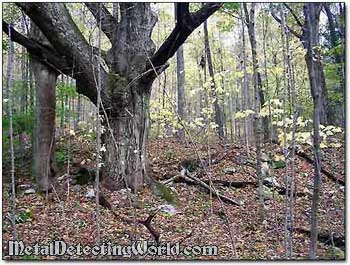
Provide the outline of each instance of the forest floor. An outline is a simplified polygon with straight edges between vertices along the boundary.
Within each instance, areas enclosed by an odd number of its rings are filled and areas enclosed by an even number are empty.
[[[259,205],[254,166],[249,161],[254,161],[254,149],[247,154],[244,147],[240,144],[222,145],[210,145],[211,163],[205,170],[199,166],[190,173],[204,181],[208,179],[208,171],[217,190],[228,197],[240,202],[240,207],[211,197],[201,186],[176,181],[169,184],[178,195],[179,203],[176,215],[157,214],[152,221],[153,227],[161,234],[160,242],[181,242],[181,246],[206,245],[218,246],[218,256],[133,256],[125,259],[254,259],[285,259],[284,236],[285,204],[283,194],[279,194],[277,189],[269,189],[265,187],[265,222],[259,219]],[[38,193],[26,194],[18,188],[17,197],[17,212],[18,216],[17,227],[19,238],[26,244],[42,243],[46,244],[58,238],[69,244],[95,245],[96,239],[95,200],[86,197],[87,192],[93,187],[92,183],[85,185],[70,185],[68,190],[67,182],[63,179],[56,184],[56,190],[47,197]],[[339,181],[334,180],[323,174],[322,191],[319,213],[319,228],[321,235],[317,252],[319,259],[343,259],[345,225],[344,160],[344,148],[335,149],[324,148],[322,166],[334,175]],[[113,192],[103,189],[104,196],[110,201],[117,216],[113,215],[110,210],[100,207],[100,217],[101,241],[109,241],[114,244],[126,245],[131,243],[132,237],[141,240],[153,240],[146,228],[140,224],[126,223],[117,215],[132,218],[133,214],[138,219],[144,219],[158,206],[166,203],[160,198],[154,195],[149,187],[145,187],[131,204],[125,189]],[[293,234],[293,259],[308,259],[310,220],[313,178],[313,164],[301,157],[296,155],[295,164],[295,182],[297,194],[295,201],[295,230]],[[182,161],[208,157],[208,146],[198,144],[195,148],[172,139],[149,140],[148,147],[152,177],[160,182],[180,174]],[[6,255],[8,246],[7,242],[12,239],[12,229],[8,218],[10,211],[8,184],[3,182],[3,258],[13,259]],[[71,145],[72,162],[71,171],[78,165],[92,163],[91,150],[84,150],[82,142],[76,136]],[[23,166],[16,176],[18,185],[32,185],[33,179],[29,177],[30,165],[25,171]],[[43,259],[116,259],[111,256],[93,256],[55,257],[47,256]],[[285,168],[271,170],[270,174],[275,177],[277,185],[283,187]],[[281,154],[281,149],[275,144],[265,144],[264,149],[266,153]],[[242,187],[230,187],[229,182],[246,182]],[[64,164],[58,176],[62,176],[66,171]],[[20,259],[36,259],[40,257],[25,256]],[[58,142],[58,148],[65,146],[64,142]],[[311,157],[311,150],[304,150]],[[332,249],[332,242],[337,247]],[[329,236],[333,234],[333,242]]]

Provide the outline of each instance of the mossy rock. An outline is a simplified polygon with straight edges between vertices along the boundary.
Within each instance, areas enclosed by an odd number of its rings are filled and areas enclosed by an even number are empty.
[[[280,160],[275,160],[277,161],[272,161],[272,168],[275,169],[280,169],[285,167],[286,165],[286,163],[285,162]]]
[[[327,251],[326,253],[326,257],[329,259],[345,259],[345,253],[344,251],[337,247],[333,247],[331,246]]]
[[[177,194],[174,193],[170,188],[163,184],[157,181],[154,181],[153,179],[151,186],[152,191],[154,195],[159,197],[165,200],[166,202],[175,206],[178,206],[179,203]]]
[[[95,178],[95,174],[94,170],[92,170],[85,168],[80,168],[78,172],[74,175],[75,183],[73,184],[84,185],[88,184],[92,182],[93,182]]]
[[[279,192],[273,191],[274,190],[269,188],[265,186],[264,186],[263,191],[263,195],[265,200],[269,200],[274,199],[278,201],[283,201],[283,196],[278,193]]]
[[[199,168],[200,164],[200,162],[196,159],[186,159],[181,162],[181,166],[186,169],[190,172],[193,172]]]

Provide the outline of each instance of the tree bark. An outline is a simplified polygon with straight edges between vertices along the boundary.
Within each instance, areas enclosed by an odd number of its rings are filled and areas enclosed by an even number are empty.
[[[184,59],[183,50],[183,46],[184,45],[180,46],[176,53],[177,71],[177,91],[178,96],[177,100],[178,112],[178,117],[181,121],[184,120],[185,116],[184,110],[185,106],[185,76]],[[181,142],[182,140],[183,142],[185,135],[184,130],[180,127],[178,130],[178,136]],[[177,16],[177,5],[175,5],[175,19]]]
[[[143,187],[144,177],[146,173],[146,146],[147,132],[149,120],[149,102],[150,94],[147,92],[137,92],[136,90],[141,89],[146,91],[151,88],[142,86],[142,84],[135,84],[132,89],[133,91],[128,95],[127,105],[120,109],[117,115],[108,117],[110,130],[105,132],[102,136],[102,143],[108,147],[104,155],[103,179],[103,185],[112,190],[117,190],[124,187],[129,187],[136,191]],[[109,125],[104,124],[106,128]]]
[[[321,184],[322,180],[320,170],[321,172],[320,149],[320,134],[319,129],[320,123],[326,122],[324,99],[323,95],[324,87],[324,80],[319,43],[319,24],[320,12],[322,7],[322,3],[306,3],[303,8],[305,21],[303,27],[303,33],[302,37],[304,46],[307,52],[306,59],[309,74],[310,86],[314,104],[313,125],[313,139],[315,163],[315,167],[311,215],[311,228],[310,259],[315,259],[317,254],[318,221],[317,215],[321,189]]]
[[[215,120],[217,127],[218,125],[217,130],[218,135],[222,140],[224,137],[224,132],[223,125],[222,112],[221,108],[219,104],[218,96],[216,90],[216,86],[214,78],[214,69],[212,60],[210,47],[209,40],[207,25],[207,23],[205,20],[204,25],[204,31],[205,49],[207,58],[209,74],[211,79],[211,96],[213,100],[214,111],[215,115]]]
[[[255,31],[255,3],[252,3],[248,14],[247,4],[243,3],[245,14],[245,19],[247,24],[249,37],[251,46],[252,59],[253,65],[253,73],[254,97],[254,119],[253,123],[255,139],[256,153],[256,174],[258,178],[259,184],[258,190],[260,206],[260,216],[263,221],[264,218],[264,207],[263,184],[263,177],[261,169],[261,120],[259,116],[260,109],[261,103],[260,99],[261,91],[261,85],[259,81],[259,72],[257,56],[257,49]]]
[[[31,62],[35,80],[36,110],[36,127],[33,152],[34,162],[34,169],[36,180],[40,190],[45,191],[51,190],[53,181],[56,174],[55,155],[55,118],[56,114],[55,110],[56,106],[56,96],[55,89],[57,77],[57,72],[51,68],[34,58],[32,58]],[[47,44],[49,44],[38,28],[32,22],[30,34],[32,38]]]
[[[248,108],[248,85],[247,60],[246,47],[245,30],[245,26],[243,13],[243,9],[241,6],[240,14],[241,18],[242,36],[242,55],[243,57],[241,61],[242,63],[243,71],[244,77],[243,75],[242,92],[242,108],[245,112]],[[249,151],[249,140],[248,123],[248,119],[245,115],[244,120],[244,139],[247,155]]]

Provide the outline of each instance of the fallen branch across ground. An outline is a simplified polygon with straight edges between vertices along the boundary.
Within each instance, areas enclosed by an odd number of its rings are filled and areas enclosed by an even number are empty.
[[[323,167],[321,165],[321,173],[322,173],[327,176],[327,177],[335,182],[338,182],[340,185],[345,186],[345,181],[342,180],[338,178],[333,174],[327,170]],[[305,153],[301,151],[300,151],[296,153],[299,157],[301,157],[311,164],[314,164],[314,160],[311,158]]]
[[[205,189],[207,193],[212,193],[212,195],[219,198],[223,201],[234,205],[241,206],[242,204],[241,202],[237,201],[234,200],[218,192],[215,188],[211,187],[206,183],[193,175],[186,171],[185,176],[179,176],[183,179],[186,178],[186,177],[190,179],[198,185],[199,185]]]
[[[256,182],[250,181],[235,181],[227,180],[213,179],[212,182],[213,184],[217,184],[222,186],[232,188],[230,187],[237,188],[244,188],[248,186],[255,186],[257,185]],[[162,181],[162,184],[166,185],[172,182],[183,182],[187,183],[191,185],[197,185],[195,181],[193,180],[183,178],[181,175],[176,175],[166,180]],[[209,185],[211,181],[207,180],[202,180],[205,184]]]
[[[156,243],[159,244],[160,233],[155,230],[152,226],[151,222],[158,212],[158,210],[156,210],[148,216],[146,220],[136,220],[135,219],[136,223],[144,225],[153,237]],[[101,192],[99,194],[99,201],[100,205],[109,210],[110,210],[113,215],[117,218],[128,224],[131,224],[135,222],[131,219],[127,217],[119,215],[114,211],[111,205]]]

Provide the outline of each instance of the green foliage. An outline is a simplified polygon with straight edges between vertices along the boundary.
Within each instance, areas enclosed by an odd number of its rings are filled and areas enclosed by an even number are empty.
[[[57,85],[56,89],[57,91],[57,96],[59,97],[63,97],[67,96],[75,98],[79,95],[78,94],[74,85],[67,84],[64,82],[59,82]]]
[[[326,253],[326,257],[330,259],[345,259],[345,255],[344,251],[337,247],[333,247],[331,245],[329,249],[328,249]]]
[[[67,160],[66,152],[62,150],[58,149],[57,149],[55,154],[56,156],[56,163],[58,167],[62,168],[66,164]]]
[[[224,4],[223,9],[225,9],[236,12],[239,11],[240,7],[240,3],[236,2],[227,2],[225,3]]]
[[[275,169],[280,169],[285,167],[286,165],[284,161],[280,160],[273,160],[272,163],[272,168]]]
[[[201,7],[201,3],[191,3],[190,2],[189,7],[190,12],[196,12],[200,10],[202,6]]]
[[[16,217],[16,222],[17,224],[22,223],[29,221],[31,221],[33,218],[33,213],[31,209],[26,209],[23,211],[19,212],[17,216]]]
[[[3,3],[2,6],[2,19],[9,23],[13,23],[17,21],[21,18],[21,13],[19,8],[13,3]]]
[[[192,172],[196,170],[199,166],[199,162],[195,159],[187,159],[182,161],[181,166],[186,169],[190,172]]]
[[[20,256],[19,259],[22,260],[39,260],[41,259],[37,256],[33,255],[22,255],[24,256]]]

